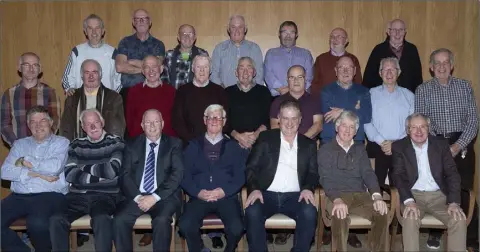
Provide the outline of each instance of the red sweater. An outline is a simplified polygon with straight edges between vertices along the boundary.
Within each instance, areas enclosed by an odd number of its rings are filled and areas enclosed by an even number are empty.
[[[165,82],[161,85],[155,88],[151,88],[143,84],[143,82],[137,84],[129,89],[127,97],[126,116],[126,123],[129,137],[135,137],[143,133],[143,129],[141,127],[142,118],[145,111],[149,109],[156,109],[161,111],[164,122],[164,127],[162,132],[170,136],[176,136],[175,132],[172,128],[171,123],[171,113],[173,106],[175,95],[175,88]]]

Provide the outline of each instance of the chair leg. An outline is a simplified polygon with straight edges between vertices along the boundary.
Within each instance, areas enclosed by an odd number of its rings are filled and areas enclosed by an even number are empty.
[[[188,251],[188,247],[186,241],[187,240],[183,237],[181,237],[182,243],[182,247],[183,251],[187,252]]]
[[[395,246],[395,242],[397,234],[398,228],[399,223],[396,217],[394,217],[392,221],[392,225],[390,237],[390,251],[394,251]]]
[[[447,251],[448,247],[448,235],[447,228],[443,233],[444,247],[444,251],[447,252],[448,250]]]
[[[170,245],[170,251],[173,252],[175,251],[175,243],[176,239],[175,232],[175,226],[172,226],[171,242]]]
[[[76,252],[77,250],[77,232],[78,231],[74,230],[70,232],[70,240],[71,242],[70,241],[71,252]]]
[[[317,235],[315,249],[316,252],[320,252],[320,250],[323,244],[323,237],[325,230],[325,226],[322,219],[321,215],[319,215],[319,224],[317,230]]]
[[[237,249],[238,252],[244,252],[244,236],[242,236],[242,237],[238,244]]]
[[[132,231],[132,244],[136,244],[135,243],[134,238],[136,233],[135,232],[135,227]],[[136,251],[135,250],[135,245],[133,245],[133,249],[132,247],[133,251],[132,252]]]

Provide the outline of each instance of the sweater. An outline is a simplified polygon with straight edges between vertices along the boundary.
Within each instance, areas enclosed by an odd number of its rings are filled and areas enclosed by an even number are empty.
[[[171,126],[171,113],[173,106],[175,95],[175,88],[165,82],[161,85],[155,88],[150,88],[142,82],[137,84],[129,89],[127,98],[126,115],[126,124],[129,137],[135,137],[143,133],[143,130],[141,124],[144,112],[149,109],[156,109],[161,112],[164,123],[164,127],[162,131],[164,133],[171,136],[177,136]]]
[[[322,88],[331,83],[336,81],[337,79],[335,71],[336,64],[340,57],[334,55],[329,51],[319,55],[316,59],[313,68],[314,75],[311,88],[310,89],[310,93],[317,97],[320,93]],[[353,80],[353,83],[362,83],[362,77],[361,68],[358,59],[355,55],[345,52],[344,56],[347,56],[351,57],[356,68],[356,73]]]
[[[198,136],[206,134],[206,127],[204,121],[204,112],[207,107],[212,104],[219,104],[223,106],[226,111],[228,111],[227,95],[224,89],[220,86],[210,81],[205,87],[198,87],[191,83],[185,84],[178,89],[175,98],[172,113],[172,125],[174,130],[181,139],[186,143]],[[226,131],[226,127],[224,127],[224,131]]]
[[[333,107],[341,108],[345,110],[349,110],[355,113],[360,119],[358,131],[354,139],[358,141],[362,141],[365,139],[364,128],[363,124],[371,122],[372,111],[370,94],[368,89],[362,85],[352,84],[350,88],[344,90],[336,81],[326,86],[321,92],[321,104],[322,114],[324,114],[331,110],[330,108]],[[328,123],[324,122],[322,131],[319,137],[324,141],[328,141],[332,139],[336,136],[335,123],[333,122]]]
[[[413,93],[415,93],[416,88],[423,83],[422,68],[418,51],[415,45],[404,40],[402,55],[399,62],[401,73],[397,81],[398,85],[408,89]],[[370,88],[382,85],[383,83],[382,79],[379,74],[380,61],[384,58],[391,57],[396,57],[395,53],[390,49],[389,38],[387,35],[387,39],[383,42],[375,46],[370,55],[364,72],[363,86]]]
[[[225,194],[225,198],[234,196],[240,191],[246,180],[245,175],[245,167],[247,151],[241,148],[236,141],[225,138],[220,142],[221,146],[220,157],[217,161],[211,162],[206,156],[203,149],[204,147],[205,136],[201,135],[190,142],[184,152],[184,175],[181,184],[182,187],[190,197],[197,198],[198,194],[202,189],[211,190],[218,188],[222,188]]]
[[[227,94],[229,103],[229,108],[227,112],[227,123],[232,131],[234,130],[240,133],[256,131],[262,124],[269,129],[270,123],[269,113],[271,102],[271,94],[267,87],[256,84],[247,92],[241,91],[237,84],[226,88],[225,90]]]
[[[362,143],[354,143],[346,153],[336,140],[334,140],[327,143],[320,148],[317,156],[320,179],[320,183],[325,192],[327,197],[332,201],[340,197],[342,193],[365,192],[367,188],[370,194],[376,193],[380,193],[380,188],[374,171],[371,166],[367,153]]]
[[[64,90],[66,90],[71,88],[76,89],[81,87],[83,83],[82,79],[81,68],[82,63],[87,59],[94,59],[101,65],[102,71],[102,77],[101,82],[108,88],[117,92],[122,88],[121,83],[121,75],[116,72],[115,63],[115,58],[117,54],[117,50],[113,47],[107,44],[104,44],[98,48],[94,48],[89,45],[87,41],[74,47],[71,52],[66,66],[62,80],[62,86]]]
[[[65,168],[65,173],[66,181],[70,183],[70,192],[82,193],[91,192],[118,193],[120,188],[118,181],[119,171],[122,163],[124,144],[120,137],[104,132],[101,140],[93,142],[87,137],[75,139],[69,146],[68,159]]]

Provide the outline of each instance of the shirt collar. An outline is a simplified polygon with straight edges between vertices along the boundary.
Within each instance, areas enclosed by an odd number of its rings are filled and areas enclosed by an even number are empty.
[[[204,83],[202,84],[198,83],[194,78],[193,80],[193,84],[197,87],[205,87],[209,84],[209,80],[208,80]]]
[[[289,149],[294,149],[297,150],[298,148],[297,140],[298,134],[298,133],[296,134],[294,139],[293,142],[293,146],[290,148],[290,143],[286,140],[285,139],[284,134],[280,131],[281,135],[280,133],[281,145],[285,145],[288,146]]]
[[[146,138],[146,145],[148,146],[154,141],[149,140],[151,139]],[[159,139],[158,139],[154,142],[158,145],[155,147],[159,146],[161,140],[161,136],[160,135]]]
[[[382,83],[382,87],[383,91],[389,93],[388,90],[388,89],[385,83]],[[391,93],[395,93],[398,89],[398,85],[397,82],[394,86],[394,91]]]
[[[428,149],[428,137],[426,141],[421,147],[419,147],[411,140],[412,145],[415,151],[423,151],[427,149]]]
[[[53,139],[53,135],[55,134],[51,133],[49,133],[51,134],[47,137],[41,142],[40,143],[38,142],[37,141],[33,136],[32,134],[31,138],[32,140],[35,144],[40,145],[45,144],[49,142]]]
[[[34,86],[29,89],[36,87],[39,87],[41,83],[39,78],[38,80],[37,78],[37,84]],[[19,85],[24,88],[26,87],[23,85],[23,80],[20,80]]]
[[[336,53],[334,50],[330,49],[330,54],[337,57],[341,57],[341,56],[345,55],[346,51],[345,49],[342,53]]]
[[[346,152],[348,152],[350,148],[354,145],[354,141],[352,138],[350,145],[348,147],[344,147],[340,142],[338,138],[338,136],[336,136],[336,140],[339,146]]]
[[[244,44],[246,40],[245,38],[239,43],[240,45],[239,46],[245,45]],[[230,38],[229,40],[231,45],[235,46],[236,47],[238,46],[234,43],[236,42],[233,42]]]
[[[91,48],[101,48],[104,44],[104,40],[102,39],[99,44],[95,47],[92,46],[88,40],[87,42],[88,46]]]
[[[246,93],[252,89],[256,84],[252,79],[252,83],[249,88],[246,89],[242,88],[242,87],[239,82],[237,82],[237,86],[239,90]]]
[[[352,86],[353,82],[353,80],[347,88],[345,88],[343,87],[341,83],[337,80],[336,82],[339,87],[346,90],[350,89]]]
[[[281,44],[279,48],[284,51],[286,52],[290,52],[296,49],[297,47],[296,45],[292,46],[293,47],[288,48],[282,45]]]
[[[217,134],[213,139],[209,137],[210,136],[206,133],[205,132],[205,137],[207,140],[208,141],[213,145],[217,144],[219,142],[224,138],[222,133]]]
[[[144,83],[143,81],[143,86],[141,87],[143,87],[147,86],[147,81],[149,80],[145,79]],[[160,80],[162,79],[159,80],[160,84],[160,85],[156,87],[161,87],[163,84],[164,83]]]
[[[87,135],[88,142],[89,141],[92,143],[97,143],[103,140],[106,134],[106,131],[105,130],[101,130],[103,131],[101,137],[97,140],[93,140]]]
[[[436,84],[440,86],[444,86],[445,85],[441,85],[440,82],[437,77],[433,77],[433,80],[434,78]],[[452,80],[452,76],[449,76],[448,79],[447,86],[451,84]]]

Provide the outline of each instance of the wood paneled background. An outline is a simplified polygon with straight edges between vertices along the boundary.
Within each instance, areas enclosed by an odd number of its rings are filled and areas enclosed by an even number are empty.
[[[258,42],[264,54],[269,48],[278,46],[278,25],[285,20],[294,20],[299,28],[298,46],[310,49],[314,57],[327,50],[330,31],[336,27],[344,27],[349,34],[350,44],[347,49],[358,57],[362,68],[362,72],[372,48],[385,39],[386,22],[394,18],[403,18],[407,24],[407,40],[417,45],[422,61],[424,79],[430,78],[428,70],[428,55],[436,48],[447,47],[455,53],[455,75],[473,81],[477,99],[479,101],[479,2],[472,0],[456,1],[261,1],[177,1],[142,2],[136,1],[115,1],[101,2],[97,1],[41,2],[20,2],[16,1],[0,3],[1,44],[0,91],[3,91],[18,82],[17,61],[20,54],[27,51],[36,52],[41,58],[44,73],[43,81],[56,88],[63,98],[61,79],[71,48],[85,40],[82,30],[82,20],[91,13],[95,13],[103,18],[106,26],[106,42],[116,47],[121,38],[132,33],[131,19],[132,11],[138,8],[144,8],[148,10],[153,21],[152,34],[164,42],[168,50],[176,45],[176,35],[179,25],[186,23],[194,25],[197,31],[197,45],[211,52],[217,43],[227,38],[226,28],[229,16],[233,14],[241,14],[245,16],[248,27],[247,39]],[[7,153],[7,148],[0,146],[0,160],[4,159]]]

